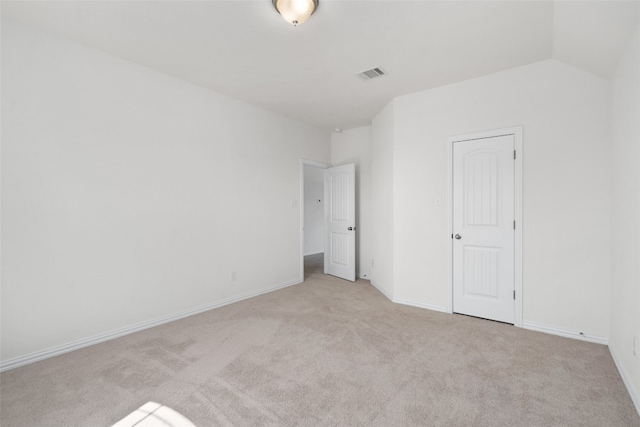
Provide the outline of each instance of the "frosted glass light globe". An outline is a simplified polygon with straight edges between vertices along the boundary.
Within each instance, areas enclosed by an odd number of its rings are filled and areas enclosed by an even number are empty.
[[[273,3],[276,9],[286,21],[295,26],[304,23],[313,14],[317,7],[318,0],[272,0]]]

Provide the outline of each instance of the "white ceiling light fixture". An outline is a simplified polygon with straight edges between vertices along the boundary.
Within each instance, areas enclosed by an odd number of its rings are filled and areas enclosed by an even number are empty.
[[[306,22],[310,16],[314,13],[318,6],[319,0],[272,0],[272,4],[281,16],[288,22],[295,26]]]

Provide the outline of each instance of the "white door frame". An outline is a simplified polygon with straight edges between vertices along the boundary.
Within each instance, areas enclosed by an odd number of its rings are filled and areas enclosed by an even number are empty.
[[[300,227],[300,245],[299,249],[300,257],[300,266],[299,264],[300,272],[300,282],[304,282],[304,210],[304,202],[305,198],[304,189],[304,169],[305,165],[325,169],[329,168],[331,165],[326,163],[305,159],[300,159],[300,194],[299,211],[300,217],[299,221]]]
[[[522,327],[523,314],[522,309],[523,305],[522,278],[522,232],[523,228],[522,197],[523,182],[522,178],[523,164],[523,126],[511,127],[449,137],[446,142],[447,162],[447,173],[446,177],[447,187],[447,232],[446,237],[447,241],[448,285],[448,295],[447,312],[453,313],[453,246],[452,241],[453,223],[452,219],[453,211],[453,144],[457,142],[508,135],[514,135],[516,152],[515,165],[514,202],[516,224],[514,254],[514,274],[516,298],[515,297],[514,326]]]

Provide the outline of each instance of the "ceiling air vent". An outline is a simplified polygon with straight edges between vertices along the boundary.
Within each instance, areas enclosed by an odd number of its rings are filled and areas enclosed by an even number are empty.
[[[382,76],[386,75],[387,73],[380,68],[376,67],[356,74],[356,76],[357,76],[366,81]]]

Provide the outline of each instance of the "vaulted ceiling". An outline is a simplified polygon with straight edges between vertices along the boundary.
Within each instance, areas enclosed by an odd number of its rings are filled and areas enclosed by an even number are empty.
[[[56,34],[213,90],[328,130],[366,125],[392,97],[440,86],[547,59],[554,58],[605,78],[611,78],[620,54],[638,21],[640,1],[363,1],[320,0],[318,11],[303,25],[294,28],[282,20],[268,0],[198,1],[1,1],[1,12],[3,17]],[[388,75],[364,82],[355,74],[374,67],[381,67]]]

